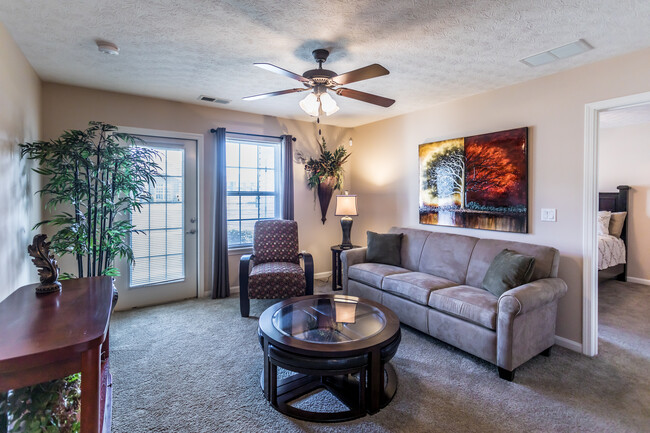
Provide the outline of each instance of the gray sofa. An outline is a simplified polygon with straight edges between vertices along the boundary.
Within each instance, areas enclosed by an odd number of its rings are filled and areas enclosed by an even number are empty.
[[[538,354],[549,355],[554,342],[558,300],[568,291],[565,282],[557,277],[560,253],[555,248],[524,243],[486,239],[407,228],[392,227],[390,233],[403,233],[401,248],[401,267],[383,264],[366,262],[366,248],[353,249],[341,253],[344,293],[380,302],[395,312],[403,323],[492,363],[497,365],[500,377],[512,381],[516,368]],[[494,257],[504,249],[535,257],[535,267],[530,283],[509,290],[499,297],[479,287]]]

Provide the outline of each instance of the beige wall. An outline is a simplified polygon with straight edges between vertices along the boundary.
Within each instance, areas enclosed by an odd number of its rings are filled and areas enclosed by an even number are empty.
[[[0,287],[0,301],[24,284],[38,282],[36,271],[29,260],[26,249],[33,236],[31,228],[40,218],[40,204],[33,192],[39,189],[38,177],[32,174],[29,168],[31,164],[20,159],[18,143],[39,140],[40,112],[40,98],[41,82],[3,25],[0,22],[0,273],[2,280]]]
[[[440,105],[431,108],[356,128],[352,169],[355,191],[359,196],[359,216],[355,218],[353,242],[365,244],[363,237],[366,229],[386,230],[392,225],[412,226],[437,231],[550,245],[558,248],[562,255],[559,274],[569,285],[568,294],[560,301],[557,335],[581,343],[582,333],[582,222],[584,122],[586,103],[648,91],[648,77],[650,73],[650,49],[636,53]],[[418,225],[418,145],[427,142],[515,128],[529,126],[529,235]],[[540,222],[540,208],[557,208],[557,222]]]
[[[610,128],[602,128],[599,132],[598,154],[599,164],[598,174],[599,184],[599,191],[607,192],[611,191],[615,192],[618,185],[628,185],[632,188],[630,192],[628,208],[629,213],[628,226],[628,277],[650,280],[650,253],[647,247],[650,243],[650,174],[647,169],[650,165],[650,123]]]
[[[100,120],[120,126],[204,134],[205,158],[199,162],[206,179],[214,176],[213,157],[213,135],[209,132],[211,128],[224,127],[233,131],[270,135],[290,134],[297,138],[293,150],[300,150],[307,155],[317,156],[317,129],[314,123],[296,121],[233,111],[203,106],[50,83],[43,83],[43,136],[47,139],[58,137],[64,129],[84,129],[90,120]],[[334,209],[331,204],[325,226],[320,222],[320,210],[314,200],[313,192],[307,189],[304,167],[294,163],[295,218],[299,225],[300,249],[313,253],[316,273],[330,271],[330,245],[340,242],[341,232],[339,219],[333,216]],[[330,145],[347,143],[349,131],[341,128],[322,126],[323,134]],[[212,218],[210,205],[213,192],[210,185],[207,181],[202,199],[207,207],[202,219],[203,234],[210,240],[209,222]],[[238,286],[238,267],[239,255],[232,255],[229,262],[231,287]],[[205,277],[206,286],[210,281],[210,268],[211,258],[209,240],[204,251]]]

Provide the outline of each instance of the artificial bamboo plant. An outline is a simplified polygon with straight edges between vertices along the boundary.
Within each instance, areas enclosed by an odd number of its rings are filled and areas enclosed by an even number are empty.
[[[46,177],[47,183],[38,193],[45,199],[45,209],[51,214],[50,218],[38,223],[35,228],[45,224],[59,228],[51,240],[52,250],[59,256],[70,254],[76,255],[76,274],[64,272],[63,276],[69,278],[119,274],[113,263],[116,257],[126,258],[131,264],[133,255],[128,239],[128,234],[137,231],[128,218],[122,217],[135,211],[139,212],[143,203],[150,201],[149,185],[153,185],[160,168],[157,163],[158,155],[155,150],[138,145],[141,140],[129,134],[117,132],[117,127],[106,123],[91,121],[87,130],[67,130],[57,139],[20,144],[21,156],[38,162],[38,167],[32,170]]]

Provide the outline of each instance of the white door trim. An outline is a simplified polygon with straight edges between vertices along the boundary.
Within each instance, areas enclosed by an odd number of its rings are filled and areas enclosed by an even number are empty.
[[[201,134],[162,130],[121,126],[118,126],[118,132],[122,132],[137,135],[147,135],[180,139],[195,140],[197,143],[197,155],[196,174],[198,215],[197,216],[199,229],[197,247],[197,296],[198,298],[206,296],[205,288],[204,261],[205,233],[210,233],[207,229],[207,221],[203,217],[205,213],[203,196],[204,186],[204,178],[202,174],[203,169],[202,164],[204,160],[204,136]]]
[[[595,356],[598,352],[598,282],[596,225],[598,206],[598,163],[599,113],[628,106],[650,103],[650,92],[646,92],[587,104],[585,106],[584,178],[583,201],[583,318],[582,353],[588,356]]]

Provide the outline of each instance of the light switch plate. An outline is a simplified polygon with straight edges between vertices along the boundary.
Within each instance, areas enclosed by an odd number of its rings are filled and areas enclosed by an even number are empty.
[[[548,208],[544,208],[542,209],[541,210],[541,221],[554,222],[556,221],[556,209]]]

